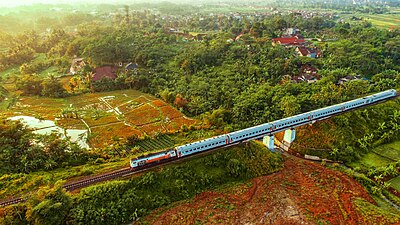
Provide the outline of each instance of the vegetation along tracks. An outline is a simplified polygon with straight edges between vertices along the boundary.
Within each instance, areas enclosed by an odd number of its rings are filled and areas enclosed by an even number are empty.
[[[94,176],[80,180],[73,182],[68,183],[63,185],[63,188],[67,190],[67,191],[71,191],[75,190],[79,188],[85,187],[90,185],[96,183],[109,180],[128,175],[138,171],[132,171],[129,166],[128,168],[123,169],[107,173]],[[15,204],[26,201],[26,198],[18,197],[17,198],[13,198],[5,201],[0,202],[0,207],[4,207],[6,206]]]
[[[68,191],[72,191],[81,188],[89,186],[93,184],[105,181],[114,179],[128,176],[134,174],[143,172],[158,166],[165,165],[175,162],[179,162],[186,159],[194,156],[195,155],[201,155],[208,154],[221,148],[215,148],[205,152],[201,152],[194,154],[190,156],[184,157],[177,159],[171,159],[158,163],[145,165],[139,169],[133,170],[129,167],[125,168],[119,170],[98,175],[93,176],[76,181],[70,182],[62,186]],[[4,207],[10,205],[17,204],[23,202],[28,199],[24,197],[15,197],[8,200],[0,202],[0,207]],[[237,143],[229,145],[230,146],[237,145]]]

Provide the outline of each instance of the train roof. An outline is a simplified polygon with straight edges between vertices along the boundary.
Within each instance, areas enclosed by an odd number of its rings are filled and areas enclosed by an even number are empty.
[[[151,153],[142,155],[138,157],[130,159],[132,160],[130,161],[135,160],[136,160],[149,157],[160,154],[170,152],[168,151],[174,150],[173,148],[171,149],[166,150],[159,152]]]
[[[183,147],[190,146],[195,144],[200,143],[207,141],[216,139],[221,138],[226,138],[226,134],[222,134],[224,135],[220,135],[209,138],[194,142],[193,142],[183,145],[177,147]]]

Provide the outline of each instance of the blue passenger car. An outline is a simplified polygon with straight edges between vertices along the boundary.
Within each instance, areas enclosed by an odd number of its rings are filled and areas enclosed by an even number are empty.
[[[388,98],[396,96],[396,90],[392,89],[390,90],[388,90],[383,92],[377,93],[371,96],[372,101],[375,102]]]
[[[240,141],[249,139],[249,138],[258,136],[262,134],[265,134],[273,130],[273,125],[270,123],[266,123],[268,124],[264,124],[249,128],[248,128],[234,132],[228,134],[229,138],[229,143],[239,142]]]
[[[144,156],[131,160],[131,167],[135,168],[143,166],[147,164],[156,163],[176,157],[182,157],[216,148],[225,146],[231,144],[253,139],[274,133],[277,131],[292,128],[317,120],[322,120],[341,112],[349,110],[394,97],[398,93],[393,89],[371,95],[343,103],[330,106],[304,113],[290,117],[252,127],[226,134],[184,145],[165,151]]]
[[[226,145],[228,141],[227,136],[227,135],[223,134],[225,135],[221,135],[211,138],[210,138],[200,141],[195,142],[181,146],[179,146],[176,148],[178,152],[179,157],[181,157],[204,151],[218,147],[220,147]]]

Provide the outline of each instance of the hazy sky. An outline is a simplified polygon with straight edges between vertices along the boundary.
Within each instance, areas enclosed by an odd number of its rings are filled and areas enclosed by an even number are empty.
[[[121,1],[115,0],[83,0],[85,1],[79,0],[0,0],[0,7],[12,7],[22,5],[28,5],[36,3],[56,4],[59,3],[76,3],[83,2],[102,3],[111,3],[126,2],[126,0]]]

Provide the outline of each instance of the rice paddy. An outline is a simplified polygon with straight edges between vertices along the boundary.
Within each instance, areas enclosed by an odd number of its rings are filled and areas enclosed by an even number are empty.
[[[7,117],[17,115],[27,115],[42,119],[47,119],[56,120],[58,125],[65,128],[74,129],[87,129],[91,131],[89,141],[90,147],[104,147],[108,146],[118,139],[125,139],[133,135],[140,137],[145,135],[150,136],[157,135],[163,133],[172,133],[180,130],[183,125],[189,126],[195,123],[196,120],[186,118],[181,112],[163,101],[152,96],[135,90],[120,90],[116,91],[97,93],[89,93],[60,99],[25,96],[17,98],[16,103],[5,112],[2,112],[3,117]]]

